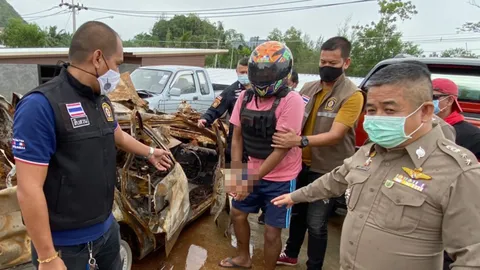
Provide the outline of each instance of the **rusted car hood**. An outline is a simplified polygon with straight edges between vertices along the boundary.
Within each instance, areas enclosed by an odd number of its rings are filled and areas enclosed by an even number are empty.
[[[0,270],[30,261],[30,239],[27,234],[26,229],[22,222],[21,214],[16,195],[16,182],[14,162],[11,147],[12,136],[13,114],[14,110],[13,107],[4,97],[0,96],[0,135],[2,136],[0,140]],[[15,96],[13,102],[18,100]]]
[[[123,73],[121,77],[121,81],[114,92],[108,95],[113,104],[116,118],[123,130],[140,140],[147,141],[153,137],[158,141],[157,146],[166,149],[171,149],[185,142],[194,147],[209,147],[218,153],[218,162],[214,170],[214,192],[206,201],[212,201],[204,206],[212,205],[211,210],[212,214],[218,215],[225,205],[225,198],[223,186],[223,174],[220,169],[224,165],[224,155],[226,132],[226,125],[216,122],[211,129],[199,129],[196,124],[201,115],[192,110],[186,102],[180,103],[177,114],[155,114],[148,109],[148,103],[138,96],[128,73]],[[143,180],[154,184],[153,200],[154,209],[148,209],[148,215],[139,213],[135,208],[130,210],[137,211],[135,215],[140,222],[149,228],[149,233],[157,234],[166,233],[165,246],[168,255],[175,242],[179,232],[189,220],[195,217],[196,213],[192,209],[189,197],[191,189],[184,171],[177,161],[174,167],[161,181],[150,179]],[[122,181],[127,182],[132,177],[123,165]],[[134,194],[128,194],[129,189],[121,189],[122,196],[129,205],[129,198]],[[165,202],[170,202],[166,208]],[[137,179],[142,177],[136,174]],[[138,131],[143,129],[143,133]],[[149,137],[144,135],[154,135]]]

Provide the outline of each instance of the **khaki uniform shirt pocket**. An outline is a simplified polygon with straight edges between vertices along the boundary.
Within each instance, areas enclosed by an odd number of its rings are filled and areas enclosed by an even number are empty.
[[[416,230],[423,216],[426,195],[409,187],[396,183],[390,188],[382,186],[380,191],[373,215],[373,218],[376,224],[381,228],[387,231],[405,234],[411,233]]]
[[[345,178],[349,185],[345,193],[347,207],[349,211],[354,210],[357,204],[365,185],[365,183],[370,176],[370,174],[360,170],[353,170],[347,174]]]

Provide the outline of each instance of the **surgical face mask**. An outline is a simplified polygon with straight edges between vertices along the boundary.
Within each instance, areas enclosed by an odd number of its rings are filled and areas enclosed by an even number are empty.
[[[340,68],[328,66],[323,66],[325,67],[319,67],[319,73],[321,80],[328,83],[329,82],[333,82],[339,77],[343,74],[343,69],[341,66]]]
[[[98,77],[97,80],[99,83],[100,87],[101,95],[106,95],[113,91],[116,87],[120,81],[120,73],[117,72],[111,69],[109,69],[106,73],[101,76]]]
[[[416,133],[423,125],[423,123],[415,130],[407,136],[405,133],[405,123],[407,119],[418,111],[423,105],[407,116],[374,116],[366,115],[363,125],[364,130],[366,131],[368,135],[370,140],[379,145],[385,148],[394,148],[408,140],[412,138],[412,135]]]
[[[238,77],[238,81],[241,83],[239,84],[246,85],[250,84],[249,77],[248,79],[248,74],[239,74]]]
[[[102,56],[102,57],[108,69],[108,71],[104,74],[100,76],[99,77],[98,72],[96,69],[96,74],[94,74],[79,67],[73,65],[69,65],[71,66],[89,74],[96,77],[100,87],[100,94],[102,95],[106,95],[115,90],[117,86],[120,81],[120,73],[114,70],[110,69],[103,55]]]
[[[439,104],[440,101],[442,101],[440,100],[436,99],[438,100],[433,100],[434,110],[434,114],[437,114],[444,110],[445,108],[440,109]],[[441,100],[443,101],[445,99],[447,99],[445,98]]]

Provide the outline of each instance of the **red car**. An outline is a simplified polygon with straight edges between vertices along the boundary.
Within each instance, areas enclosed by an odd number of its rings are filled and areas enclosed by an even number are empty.
[[[365,86],[368,81],[374,73],[391,64],[413,60],[421,62],[427,65],[432,75],[432,79],[441,77],[450,79],[458,85],[459,89],[459,102],[464,112],[465,119],[476,126],[480,127],[480,59],[458,58],[422,58],[406,57],[404,58],[394,58],[385,60],[378,63],[366,76],[359,86],[366,94],[367,90]],[[360,117],[356,131],[356,144],[357,148],[363,145],[368,136],[363,129],[364,112]]]

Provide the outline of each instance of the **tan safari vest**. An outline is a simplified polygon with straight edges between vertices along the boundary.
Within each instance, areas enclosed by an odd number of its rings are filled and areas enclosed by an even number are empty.
[[[305,112],[302,124],[302,131],[310,114],[313,113],[317,116],[313,132],[314,135],[330,131],[336,116],[345,101],[347,101],[355,92],[360,90],[353,82],[344,75],[341,75],[334,85],[331,91],[327,93],[317,112],[312,112],[317,94],[323,89],[320,81],[316,81],[308,83],[301,89],[300,94],[309,100],[305,108]],[[324,174],[343,164],[343,160],[351,156],[355,153],[355,128],[358,124],[356,122],[354,128],[350,129],[342,140],[338,144],[329,146],[311,147],[312,161],[310,171]]]

